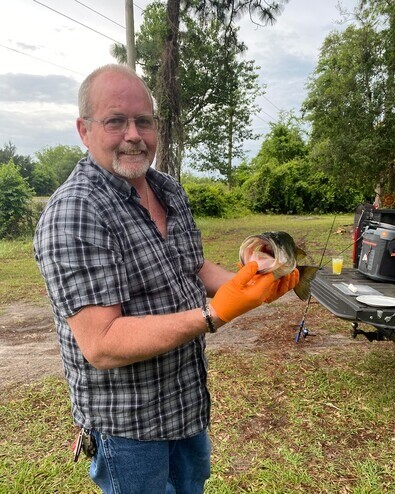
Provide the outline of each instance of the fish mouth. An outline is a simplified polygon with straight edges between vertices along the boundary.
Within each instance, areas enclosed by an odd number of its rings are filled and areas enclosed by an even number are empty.
[[[242,242],[239,253],[240,262],[244,265],[252,261],[258,262],[258,273],[262,274],[275,270],[276,258],[274,247],[269,239],[267,239],[259,235],[248,237]]]
[[[298,262],[306,256],[306,253],[296,245],[293,239],[288,233],[279,231],[280,232],[266,232],[259,235],[253,235],[248,237],[242,242],[239,252],[239,259],[242,265],[252,261],[258,262],[258,274],[264,274],[272,272],[275,278],[278,279],[290,273],[297,267],[300,274],[299,283],[293,290],[302,301],[307,301],[311,293],[310,284],[314,277],[319,267],[313,266],[300,266]]]

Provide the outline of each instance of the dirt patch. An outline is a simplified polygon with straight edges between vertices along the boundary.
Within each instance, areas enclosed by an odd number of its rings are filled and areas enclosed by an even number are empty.
[[[306,316],[304,328],[307,334],[299,334],[300,326],[306,307],[306,303],[300,301],[293,292],[284,296],[281,300],[269,305],[264,305],[236,319],[219,330],[216,334],[207,336],[208,350],[257,350],[267,353],[276,353],[285,354],[291,352],[299,352],[316,353],[331,348],[342,348],[346,346],[353,345],[369,348],[369,343],[364,339],[352,339],[350,335],[351,324],[335,318],[313,299]],[[333,330],[335,322],[337,330]],[[300,336],[297,343],[297,336]]]
[[[330,348],[334,349],[352,345],[357,345],[367,349],[371,345],[363,338],[355,340],[349,336],[348,328],[350,324],[336,320],[336,326],[345,329],[332,331],[335,318],[314,301],[309,308],[306,324],[309,328],[309,335],[300,339],[299,344],[294,342],[306,306],[291,292],[277,302],[257,309],[233,321],[219,330],[216,334],[207,335],[207,351],[260,351],[268,353],[276,353],[280,357],[291,352],[303,352],[316,353]],[[0,314],[0,389],[4,386],[28,383],[48,375],[64,376],[52,314],[49,304],[40,306],[17,303],[2,307]]]
[[[0,317],[0,390],[4,385],[28,383],[47,375],[63,376],[63,372],[51,309],[49,305],[40,306],[18,303],[1,308]]]

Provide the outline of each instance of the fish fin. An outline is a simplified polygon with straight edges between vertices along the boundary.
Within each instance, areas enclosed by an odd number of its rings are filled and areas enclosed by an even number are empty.
[[[299,298],[303,301],[307,301],[309,297],[311,292],[310,287],[311,281],[315,278],[316,272],[320,269],[316,266],[296,266],[300,274],[299,283],[295,286],[294,291]]]
[[[302,259],[306,257],[307,255],[305,251],[299,247],[296,247],[295,256],[297,262],[298,262]]]

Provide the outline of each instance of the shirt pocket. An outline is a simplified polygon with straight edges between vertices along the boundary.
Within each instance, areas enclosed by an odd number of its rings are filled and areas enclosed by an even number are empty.
[[[195,229],[184,231],[178,231],[170,235],[168,239],[171,246],[177,253],[179,262],[182,270],[185,274],[197,274],[200,270],[204,262],[201,234],[200,230]]]

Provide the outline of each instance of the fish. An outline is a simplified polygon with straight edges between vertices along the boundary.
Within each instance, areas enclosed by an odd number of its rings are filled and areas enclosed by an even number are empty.
[[[308,300],[311,292],[310,285],[316,274],[319,268],[318,266],[307,266],[299,265],[300,260],[307,256],[306,252],[295,244],[295,242],[291,235],[283,231],[271,231],[247,237],[241,244],[239,252],[239,259],[242,265],[255,260],[258,264],[258,273],[263,274],[272,272],[275,278],[278,279],[290,273],[296,268],[298,269],[300,274],[299,283],[295,286],[294,291],[299,298],[303,301]]]

